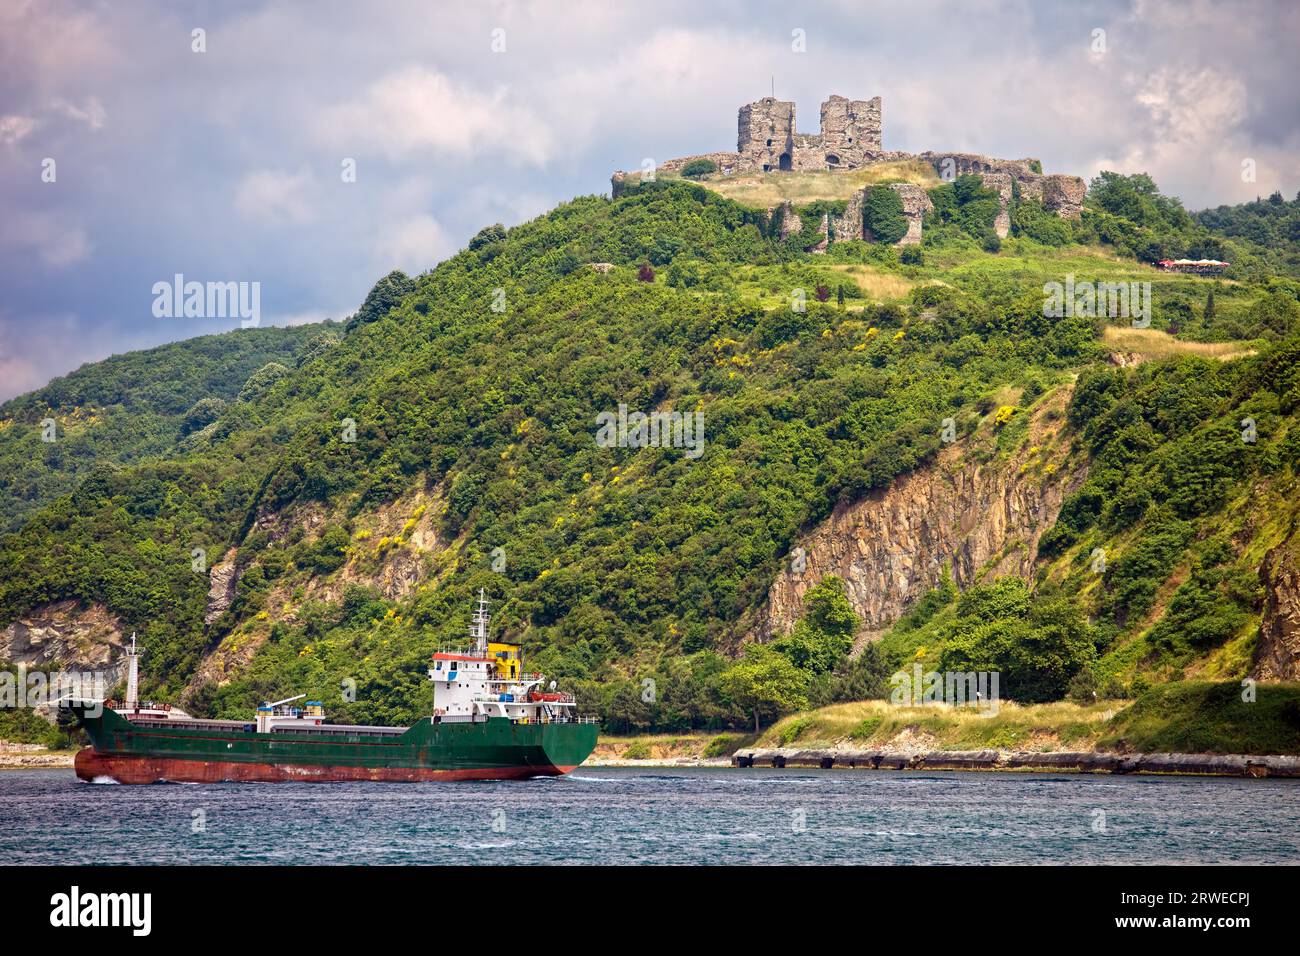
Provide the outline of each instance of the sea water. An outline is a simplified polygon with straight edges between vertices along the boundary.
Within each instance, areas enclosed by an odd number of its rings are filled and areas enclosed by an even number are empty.
[[[70,770],[0,771],[0,858],[7,864],[847,864],[1300,863],[1300,781],[1285,780],[1010,773],[828,771],[756,769],[675,769],[648,768],[580,768],[568,777],[516,782],[161,785],[141,786],[97,785],[78,781]]]

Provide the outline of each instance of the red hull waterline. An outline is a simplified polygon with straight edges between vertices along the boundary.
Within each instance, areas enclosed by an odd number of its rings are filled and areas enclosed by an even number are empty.
[[[523,779],[541,776],[557,776],[572,772],[574,766],[517,766],[493,768],[453,769],[360,767],[294,764],[279,764],[192,760],[121,755],[105,755],[88,748],[77,753],[73,767],[79,778],[88,782],[111,781],[123,784],[252,782],[408,782]]]

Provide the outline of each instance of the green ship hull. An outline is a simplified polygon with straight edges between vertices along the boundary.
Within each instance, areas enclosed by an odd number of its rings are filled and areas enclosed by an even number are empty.
[[[420,722],[403,731],[386,728],[305,728],[256,733],[253,724],[228,721],[133,721],[112,709],[73,704],[72,709],[93,743],[74,760],[77,775],[87,781],[128,783],[253,781],[268,782],[295,781],[416,781],[516,779],[565,774],[584,762],[596,745],[598,726],[588,722],[524,722],[496,717],[470,722]]]

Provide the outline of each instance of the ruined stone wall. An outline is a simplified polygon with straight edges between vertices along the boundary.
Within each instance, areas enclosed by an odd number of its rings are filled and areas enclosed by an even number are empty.
[[[871,160],[882,151],[882,102],[879,96],[868,101],[852,100],[832,94],[821,106],[820,123],[820,142],[825,167],[853,168]]]
[[[741,107],[738,114],[738,135],[737,146],[740,168],[757,171],[851,169],[877,160],[882,152],[882,102],[879,97],[869,100],[853,100],[837,95],[833,95],[821,105],[820,130],[819,134],[801,134],[796,131],[795,103],[766,98]]]
[[[782,156],[786,157],[785,168],[792,168],[794,152],[795,118],[795,103],[788,101],[780,101],[768,97],[741,107],[738,113],[738,129],[737,150],[742,168],[770,171],[782,168]]]
[[[908,231],[895,245],[902,246],[920,243],[922,238],[923,217],[933,210],[933,204],[923,187],[905,183],[886,184],[900,194],[903,206],[903,213],[908,223]],[[837,242],[858,239],[876,241],[864,224],[864,203],[868,191],[877,187],[869,186],[855,192],[850,198],[843,214],[828,223],[833,240]]]
[[[1021,198],[1040,201],[1047,210],[1056,212],[1061,218],[1078,219],[1081,213],[1086,184],[1080,177],[1059,174],[1045,175],[1038,172],[1042,165],[1034,159],[1002,160],[977,154],[924,152],[917,157],[932,166],[941,178],[949,181],[959,175],[979,174],[984,185],[997,191],[1000,199],[1000,211],[995,223],[995,230],[1000,237],[1008,236],[1010,228],[1009,208],[1013,183],[1019,187]]]
[[[727,175],[739,170],[740,158],[736,152],[712,152],[667,160],[657,164],[656,168],[657,172],[670,173],[679,173],[682,168],[688,164],[697,160],[707,160],[713,162],[720,174]]]
[[[1054,174],[1043,177],[1042,184],[1042,201],[1045,208],[1054,211],[1063,218],[1077,219],[1081,214],[1083,200],[1086,193],[1087,185],[1081,177],[1059,174]]]
[[[928,151],[918,154],[917,158],[930,164],[942,179],[949,181],[959,175],[993,173],[1005,173],[1018,180],[1041,178],[1041,174],[1035,171],[1042,167],[1035,159],[1004,160],[973,153],[939,152]]]
[[[850,198],[843,214],[832,221],[832,232],[836,241],[847,241],[865,238],[864,215],[864,201],[867,190],[865,188],[854,193]]]
[[[921,187],[908,183],[894,183],[889,186],[900,194],[903,205],[903,214],[908,222],[908,232],[894,245],[901,246],[919,244],[922,240],[922,224],[924,216],[933,210],[933,205],[926,191]]]
[[[1000,238],[1005,238],[1009,235],[1011,223],[1009,209],[1013,191],[1013,180],[1009,174],[998,172],[980,174],[984,187],[999,193],[999,211],[994,221],[993,227],[996,235]]]

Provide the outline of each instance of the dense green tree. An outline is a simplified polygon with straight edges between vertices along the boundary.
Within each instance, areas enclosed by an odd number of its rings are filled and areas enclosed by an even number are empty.
[[[877,243],[892,244],[898,242],[907,233],[908,223],[903,213],[903,202],[897,191],[885,186],[877,186],[868,190],[863,202],[864,225]]]
[[[807,705],[808,676],[784,655],[765,645],[750,645],[743,658],[721,673],[719,677],[720,688],[727,699],[753,715],[755,734],[761,730],[761,715],[777,715],[801,709]]]

